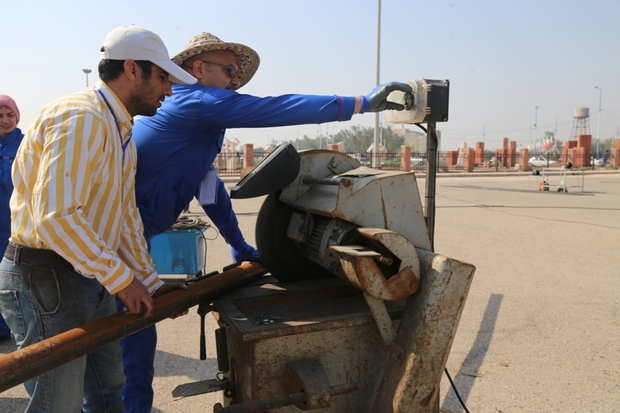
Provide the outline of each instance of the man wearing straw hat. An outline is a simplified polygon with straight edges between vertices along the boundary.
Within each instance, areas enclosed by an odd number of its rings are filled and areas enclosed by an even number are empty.
[[[393,89],[411,93],[411,87],[405,83],[393,82],[378,86],[366,96],[324,96],[295,94],[264,98],[237,93],[237,89],[248,83],[258,69],[260,58],[254,50],[242,44],[225,42],[206,31],[191,38],[185,48],[172,59],[177,64],[199,80],[195,85],[173,85],[173,95],[165,100],[155,116],[136,120],[134,131],[139,160],[136,181],[137,202],[145,227],[145,238],[149,240],[170,228],[183,210],[195,197],[199,200],[207,198],[216,199],[214,203],[201,206],[230,246],[234,261],[259,260],[258,251],[246,242],[241,232],[223,181],[216,176],[213,163],[222,146],[226,128],[256,128],[319,123],[350,120],[353,114],[391,109],[402,110],[402,105],[387,101],[387,97]],[[127,378],[124,397],[127,412],[149,412],[152,404],[152,380],[156,338],[155,325],[122,340],[124,365]],[[215,185],[207,183],[212,178]]]

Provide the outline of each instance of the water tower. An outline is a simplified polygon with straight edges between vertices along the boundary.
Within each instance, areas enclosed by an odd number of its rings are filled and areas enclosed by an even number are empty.
[[[563,156],[566,161],[570,161],[575,167],[588,167],[591,163],[591,153],[592,137],[590,133],[589,120],[589,108],[585,107],[579,107],[574,110],[574,120],[570,140],[566,142],[566,146],[563,150]]]
[[[574,110],[574,118],[572,130],[570,140],[577,140],[579,135],[590,135],[589,116],[589,108],[585,107],[579,107]]]

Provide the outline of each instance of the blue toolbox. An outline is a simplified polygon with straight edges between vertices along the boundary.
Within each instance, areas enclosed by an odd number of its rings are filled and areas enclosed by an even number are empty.
[[[203,235],[207,228],[198,228],[176,229],[174,227],[155,237],[151,241],[151,249],[150,253],[159,274],[186,274],[194,276],[204,273],[206,260],[206,239]]]

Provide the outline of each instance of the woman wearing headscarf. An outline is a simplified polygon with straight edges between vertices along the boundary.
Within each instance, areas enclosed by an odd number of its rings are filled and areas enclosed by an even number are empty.
[[[10,197],[13,190],[13,184],[11,176],[11,169],[18,148],[24,135],[21,130],[17,128],[20,118],[19,110],[14,100],[8,95],[0,94],[0,254],[4,254],[7,246],[11,231],[11,212],[9,206]],[[0,314],[0,340],[6,339],[10,338],[10,329]]]

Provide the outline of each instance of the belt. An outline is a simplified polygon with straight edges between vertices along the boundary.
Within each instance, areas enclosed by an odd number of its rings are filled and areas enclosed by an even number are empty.
[[[60,267],[73,267],[70,263],[53,250],[41,249],[27,247],[9,242],[6,250],[3,256],[17,264],[22,263],[51,266]]]

